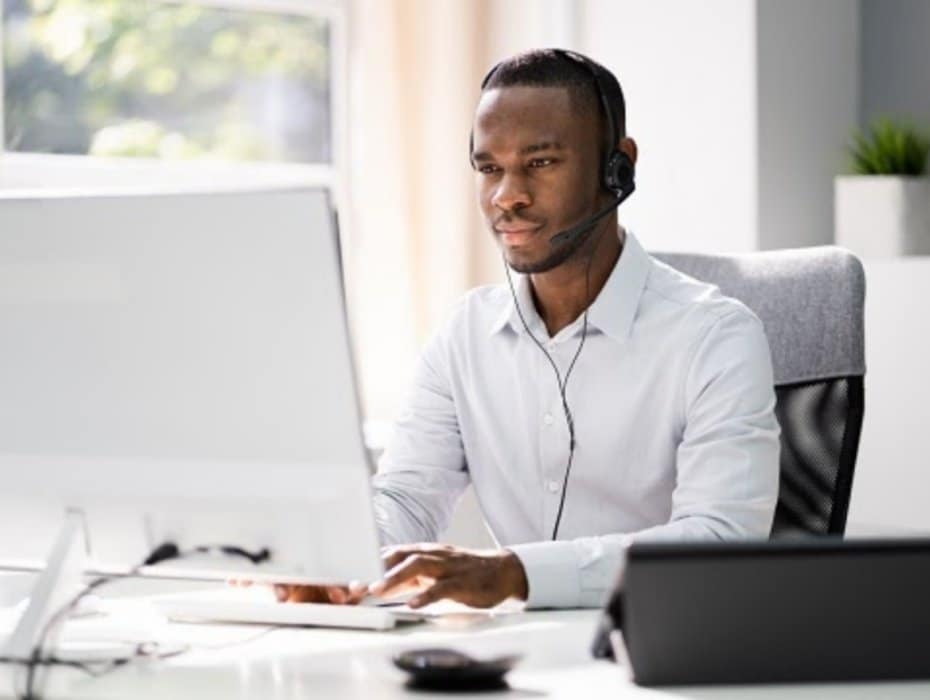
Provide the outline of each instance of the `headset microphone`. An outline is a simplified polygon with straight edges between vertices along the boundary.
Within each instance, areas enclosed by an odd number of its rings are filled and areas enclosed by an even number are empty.
[[[632,193],[635,188],[631,182],[629,187],[623,191],[617,193],[617,196],[604,208],[589,218],[574,226],[564,230],[554,235],[549,241],[550,245],[558,245],[564,243],[572,243],[583,234],[589,231],[601,220],[607,216],[614,210]]]

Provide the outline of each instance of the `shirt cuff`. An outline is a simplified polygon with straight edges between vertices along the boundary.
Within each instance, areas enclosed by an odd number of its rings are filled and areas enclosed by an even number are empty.
[[[538,542],[511,546],[506,548],[517,556],[524,568],[528,586],[526,608],[562,608],[579,607],[581,600],[581,586],[579,565],[576,559],[576,549],[571,541],[558,541],[554,542]]]

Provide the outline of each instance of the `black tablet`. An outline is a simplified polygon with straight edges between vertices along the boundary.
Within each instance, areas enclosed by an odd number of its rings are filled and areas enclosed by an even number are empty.
[[[614,644],[629,661],[636,682],[644,685],[874,680],[930,678],[930,539],[856,540],[812,539],[734,543],[638,544],[630,548],[622,589],[614,592],[606,612]],[[595,643],[595,653],[608,653],[604,634]]]

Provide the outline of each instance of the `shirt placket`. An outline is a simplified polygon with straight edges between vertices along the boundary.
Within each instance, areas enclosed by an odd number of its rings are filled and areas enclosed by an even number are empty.
[[[562,494],[563,483],[569,450],[569,434],[557,380],[551,366],[545,357],[539,352],[539,362],[541,362],[540,381],[537,386],[539,413],[537,418],[540,460],[540,481],[537,486],[543,506],[540,527],[543,534],[548,538],[554,524]],[[558,341],[547,341],[543,345],[565,377],[562,359],[565,343]]]

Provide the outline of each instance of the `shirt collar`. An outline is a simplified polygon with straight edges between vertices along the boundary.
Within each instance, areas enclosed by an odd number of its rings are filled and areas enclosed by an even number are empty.
[[[519,312],[513,301],[513,295],[508,294],[504,307],[494,321],[490,329],[490,335],[494,335],[509,324],[517,333],[525,331],[519,313],[522,312],[524,319],[531,330],[537,337],[542,330],[542,337],[547,337],[543,321],[539,316],[532,298],[528,275],[512,272],[509,268],[504,272],[510,277],[509,281],[512,285],[514,294],[519,302]]]
[[[629,337],[651,266],[651,259],[631,231],[627,231],[623,251],[598,296],[589,308],[588,323],[618,342],[622,342]],[[527,324],[535,334],[547,337],[544,325],[536,310],[530,291],[529,276],[512,273],[514,288],[522,312]],[[525,332],[512,298],[508,295],[506,304],[489,329],[492,336],[509,324],[516,332]]]

